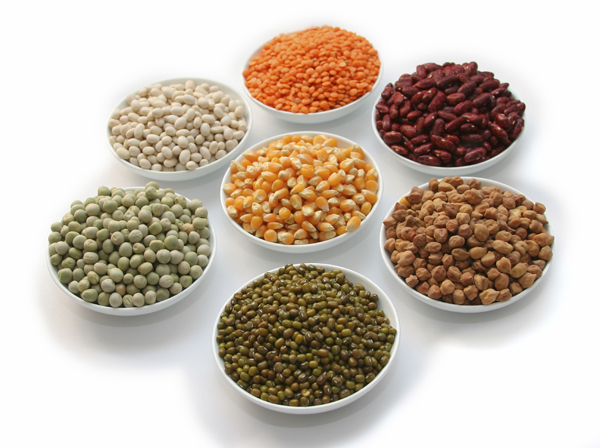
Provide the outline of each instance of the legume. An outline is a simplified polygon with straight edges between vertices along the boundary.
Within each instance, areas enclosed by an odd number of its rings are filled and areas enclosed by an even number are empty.
[[[233,98],[221,91],[218,86],[212,86],[207,83],[196,85],[191,79],[182,84],[175,84],[167,86],[156,84],[143,88],[127,96],[127,107],[113,112],[108,124],[111,134],[109,141],[119,157],[141,168],[157,171],[180,171],[193,170],[218,160],[234,149],[244,136],[247,129],[245,105],[241,100]]]
[[[322,26],[288,34],[281,34],[263,46],[261,52],[250,60],[248,68],[243,71],[246,86],[254,98],[268,106],[281,110],[296,113],[310,113],[329,110],[344,106],[358,99],[371,90],[379,74],[380,61],[377,52],[367,40],[353,33],[336,27]]]
[[[325,135],[311,136],[289,135],[282,139],[271,141],[266,148],[244,151],[242,161],[233,160],[230,164],[231,182],[224,185],[224,193],[228,196],[225,202],[228,215],[248,232],[269,242],[285,244],[307,244],[328,240],[345,233],[355,231],[366,217],[378,199],[379,175],[376,169],[364,160],[364,152],[358,144],[347,148],[338,148],[337,140]]]
[[[201,276],[210,256],[210,227],[206,219],[207,211],[199,200],[188,201],[185,197],[176,195],[171,188],[161,190],[156,182],[150,182],[143,188],[133,190],[99,187],[97,198],[87,198],[84,210],[82,201],[73,201],[70,211],[61,221],[52,224],[49,239],[49,251],[51,262],[58,270],[59,281],[67,286],[69,291],[87,301],[103,306],[122,307],[140,307],[162,301],[180,292]]]
[[[219,345],[219,355],[224,361],[225,372],[242,388],[257,398],[276,404],[292,406],[314,406],[333,402],[347,397],[369,384],[389,361],[397,330],[391,327],[383,311],[377,309],[378,296],[367,291],[362,285],[349,282],[341,270],[326,271],[323,267],[302,264],[297,266],[287,265],[272,273],[268,272],[261,278],[244,288],[227,304],[218,324],[217,341]]]
[[[395,205],[393,215],[383,220],[387,238],[385,246],[399,276],[405,278],[406,284],[432,299],[460,305],[488,305],[495,302],[503,302],[533,285],[552,256],[552,244],[555,238],[543,228],[548,222],[544,214],[546,209],[543,204],[530,201],[523,196],[491,186],[482,187],[478,179],[464,180],[457,176],[429,180],[429,191],[415,187]]]
[[[503,152],[522,132],[524,124],[523,116],[525,104],[514,98],[508,88],[508,83],[500,83],[491,72],[480,72],[475,62],[460,64],[446,63],[441,66],[433,63],[419,65],[415,73],[402,75],[395,83],[386,85],[376,106],[376,127],[383,141],[396,153],[415,162],[427,165],[453,167],[480,163]]]

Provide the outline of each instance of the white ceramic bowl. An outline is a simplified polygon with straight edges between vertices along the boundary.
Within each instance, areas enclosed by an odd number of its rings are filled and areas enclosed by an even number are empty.
[[[353,102],[339,108],[333,109],[326,111],[305,114],[301,113],[295,113],[278,110],[259,101],[252,96],[245,84],[246,79],[241,73],[241,83],[243,91],[253,103],[271,115],[275,117],[289,122],[307,125],[328,122],[343,117],[357,109],[368,102],[373,96],[379,94],[377,88],[381,81],[383,74],[383,66],[380,64],[378,77],[370,91]],[[264,43],[247,59],[241,71],[248,69],[250,61],[254,56],[258,55],[263,48]]]
[[[156,171],[144,169],[134,165],[118,156],[109,141],[112,134],[110,128],[106,124],[106,141],[110,152],[116,160],[137,174],[158,181],[185,181],[201,177],[209,174],[219,169],[226,167],[231,160],[243,151],[244,147],[247,146],[253,122],[252,111],[249,103],[239,92],[225,84],[210,79],[187,77],[189,78],[178,78],[161,81],[149,85],[159,84],[166,85],[184,83],[188,80],[193,80],[197,85],[203,83],[218,86],[220,90],[234,99],[239,100],[243,102],[246,110],[245,118],[248,128],[244,136],[235,148],[220,159],[194,170],[167,172],[169,171]],[[128,106],[124,98],[113,109],[122,109]],[[111,117],[112,111],[107,120]]]
[[[434,307],[448,311],[463,313],[478,313],[496,310],[511,305],[522,299],[533,291],[541,282],[548,272],[552,259],[547,262],[540,278],[536,279],[531,287],[512,297],[508,301],[502,302],[495,302],[489,305],[462,305],[452,304],[437,300],[432,299],[418,292],[414,289],[408,286],[403,278],[398,275],[390,258],[390,253],[385,250],[384,246],[386,239],[386,231],[382,224],[380,232],[380,252],[387,269],[398,282],[401,288],[409,294],[422,302]],[[476,178],[481,181],[482,186],[496,186],[505,191],[509,191],[518,194],[523,194],[515,189],[499,182],[481,178]],[[386,214],[385,217],[390,217],[394,211],[394,204]],[[549,224],[544,227],[550,235],[554,235]],[[429,188],[428,184],[423,184],[418,187],[428,190]],[[550,247],[554,248],[554,241]],[[471,179],[465,176],[465,180]],[[408,191],[404,196],[409,195]],[[526,196],[530,201],[532,199]]]
[[[379,181],[378,200],[373,206],[370,212],[362,222],[358,229],[353,232],[349,232],[326,241],[302,245],[288,245],[277,243],[272,243],[257,237],[247,232],[228,215],[225,203],[227,196],[223,190],[225,184],[230,182],[231,178],[231,169],[226,171],[222,181],[220,193],[222,209],[227,219],[233,226],[236,230],[256,244],[263,247],[276,251],[296,254],[314,252],[330,248],[344,242],[353,237],[360,232],[370,223],[378,208],[383,196],[383,180],[381,175],[381,171],[372,156],[363,148],[365,156],[365,160],[375,168],[379,174]],[[304,135],[313,137],[319,135],[324,135],[335,138],[338,143],[338,147],[347,147],[356,144],[356,143],[346,138],[329,133],[309,131],[300,131],[291,133],[281,134],[264,140],[247,149],[250,150],[256,150],[268,146],[269,142],[281,139],[287,135]],[[243,153],[235,159],[239,161],[244,159]]]
[[[305,264],[332,270],[339,269],[345,274],[346,278],[354,284],[361,283],[369,291],[378,295],[377,309],[383,310],[391,325],[397,332],[388,363],[377,375],[374,380],[358,392],[338,401],[320,405],[305,407],[294,407],[266,402],[254,396],[242,389],[225,373],[223,359],[218,355],[219,347],[217,341],[217,328],[226,305],[233,299],[233,293],[227,300],[219,312],[214,325],[212,336],[213,354],[219,370],[227,382],[243,397],[258,405],[273,411],[290,414],[303,415],[323,413],[345,406],[364,396],[370,391],[382,380],[389,370],[395,359],[400,341],[400,325],[398,317],[392,302],[382,289],[368,278],[358,273],[348,269],[333,265],[318,263],[303,263]],[[265,274],[262,274],[242,284],[235,292],[236,293],[255,280],[263,278]],[[268,271],[276,272],[280,267]]]
[[[488,168],[494,165],[502,160],[515,150],[519,145],[526,126],[525,112],[522,117],[524,120],[524,128],[516,139],[502,152],[496,156],[482,162],[460,167],[444,167],[430,166],[415,162],[394,152],[384,141],[376,127],[376,103],[373,109],[372,117],[371,121],[372,129],[377,139],[380,143],[394,158],[407,167],[419,172],[441,178],[449,176],[461,176],[470,175]]]
[[[51,264],[49,253],[46,254],[47,265],[52,278],[57,285],[67,296],[80,305],[91,310],[104,314],[127,317],[144,315],[156,312],[172,306],[194,292],[202,282],[211,268],[213,264],[215,257],[217,245],[215,230],[214,226],[210,225],[210,234],[208,240],[210,245],[211,251],[208,264],[203,270],[202,275],[198,278],[187,288],[163,301],[150,305],[146,305],[139,307],[126,308],[124,307],[114,308],[110,306],[104,306],[85,301],[78,296],[70,292],[66,286],[59,281],[58,274],[58,268]],[[134,190],[141,187],[128,187],[123,190]]]

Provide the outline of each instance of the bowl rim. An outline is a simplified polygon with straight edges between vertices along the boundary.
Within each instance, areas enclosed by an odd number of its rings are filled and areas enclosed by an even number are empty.
[[[494,165],[502,160],[515,150],[516,147],[520,146],[521,140],[527,126],[526,111],[521,116],[524,122],[522,131],[511,143],[506,149],[499,154],[484,161],[459,167],[443,167],[431,166],[415,162],[394,152],[384,141],[376,127],[376,109],[379,99],[374,104],[371,116],[371,127],[377,140],[395,160],[416,171],[435,176],[466,176],[486,169]],[[520,98],[511,91],[512,96],[515,100]]]
[[[109,139],[112,135],[108,123],[112,116],[115,110],[127,107],[126,97],[120,100],[111,110],[105,122],[106,142],[112,155],[122,164],[141,176],[164,181],[189,180],[209,174],[223,167],[248,145],[249,138],[253,125],[253,113],[250,104],[243,94],[229,85],[225,83],[206,78],[190,77],[178,77],[159,81],[147,84],[137,89],[146,88],[158,84],[166,85],[180,83],[190,80],[194,81],[197,85],[200,83],[206,83],[217,86],[224,91],[225,90],[235,93],[235,100],[239,100],[244,103],[245,111],[244,119],[246,120],[247,130],[243,138],[239,141],[237,146],[220,159],[214,161],[204,166],[200,166],[194,170],[178,171],[155,171],[134,165],[128,161],[120,158],[110,143]],[[130,93],[136,93],[136,90]]]
[[[253,103],[267,111],[286,118],[313,117],[323,117],[325,121],[343,116],[361,105],[369,98],[370,98],[382,81],[383,77],[383,64],[378,50],[376,49],[380,63],[379,68],[378,76],[370,90],[362,96],[352,102],[340,107],[326,111],[310,112],[306,114],[298,112],[295,113],[276,109],[261,102],[252,96],[245,84],[246,79],[243,73],[249,66],[250,60],[261,52],[266,44],[273,40],[272,38],[260,45],[245,61],[240,72],[242,89],[245,94]]]
[[[58,276],[58,271],[57,267],[51,264],[49,252],[46,249],[46,264],[52,278],[58,287],[72,300],[88,309],[104,314],[127,317],[144,315],[160,311],[175,304],[189,295],[195,290],[204,279],[207,273],[211,268],[214,262],[217,244],[217,239],[214,225],[209,221],[209,227],[210,231],[209,240],[211,252],[208,258],[209,262],[198,279],[194,280],[190,286],[179,293],[171,296],[163,301],[155,303],[151,305],[145,305],[141,307],[136,307],[128,308],[124,307],[114,308],[110,306],[103,306],[96,303],[87,302],[80,297],[70,292],[66,286],[59,281]],[[126,191],[139,189],[145,187],[118,187]],[[185,196],[179,195],[185,197],[187,201],[191,200]],[[99,195],[91,196],[95,198]]]
[[[211,334],[212,340],[212,352],[218,369],[228,384],[253,403],[276,412],[289,414],[304,415],[323,413],[337,409],[358,400],[372,390],[385,376],[392,366],[397,354],[401,339],[401,325],[393,302],[381,287],[365,276],[353,270],[336,265],[317,262],[304,262],[302,263],[289,263],[295,266],[302,264],[309,266],[322,267],[328,270],[340,269],[346,276],[350,276],[353,284],[361,283],[370,292],[376,291],[379,297],[378,310],[383,308],[379,305],[385,301],[385,307],[391,312],[385,311],[386,316],[390,321],[390,325],[397,331],[390,355],[389,361],[377,375],[373,381],[357,392],[343,399],[325,404],[303,407],[292,407],[263,401],[240,388],[224,371],[224,362],[218,354],[217,329],[222,314],[226,305],[230,303],[234,295],[247,285],[263,277],[267,272],[275,272],[286,265],[276,267],[268,270],[243,283],[231,293],[219,309]]]
[[[491,311],[503,308],[515,303],[525,297],[538,286],[546,275],[553,260],[553,257],[548,261],[542,271],[542,275],[528,288],[504,302],[495,302],[489,305],[459,305],[452,303],[448,303],[430,298],[409,287],[403,279],[394,270],[391,262],[389,253],[384,249],[384,244],[387,239],[385,226],[382,224],[380,228],[380,253],[387,269],[405,291],[415,298],[426,304],[442,310],[467,314],[472,314]],[[494,180],[484,178],[469,176],[464,176],[463,180],[477,179],[482,182],[482,186],[497,186],[503,190],[512,192],[516,194],[523,194],[518,190],[510,186]],[[393,203],[383,219],[390,217],[395,205],[400,199],[409,193],[406,193]],[[549,223],[544,227],[550,235],[554,235],[552,228]],[[428,182],[418,187],[429,190]],[[550,246],[554,249],[554,241]]]
[[[349,232],[335,237],[330,240],[302,245],[286,245],[278,243],[273,243],[257,237],[247,232],[237,223],[231,218],[227,212],[225,202],[227,198],[223,190],[224,186],[231,179],[231,171],[230,167],[225,171],[220,188],[220,200],[221,208],[226,217],[227,221],[237,229],[244,236],[262,247],[280,252],[291,253],[305,253],[314,252],[333,247],[348,240],[372,221],[372,218],[376,213],[379,208],[384,189],[384,184],[381,170],[371,153],[361,145],[345,137],[326,132],[318,131],[292,131],[273,136],[265,139],[247,148],[247,151],[264,147],[274,140],[279,140],[289,135],[305,135],[312,136],[323,135],[334,138],[339,142],[341,141],[360,146],[365,154],[365,158],[377,171],[379,176],[378,181],[379,186],[377,194],[378,198],[371,210],[359,227],[353,232]],[[237,156],[234,160],[239,161],[244,157],[243,153]]]

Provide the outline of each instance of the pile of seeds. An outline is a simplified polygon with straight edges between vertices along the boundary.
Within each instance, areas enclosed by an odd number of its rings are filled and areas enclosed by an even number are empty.
[[[523,196],[492,186],[483,187],[478,179],[464,180],[458,176],[429,180],[429,191],[416,187],[396,204],[392,215],[384,220],[387,239],[384,245],[399,276],[404,278],[409,286],[432,299],[460,305],[488,305],[494,302],[503,302],[533,285],[552,256],[552,245],[554,238],[544,227],[548,222],[545,216],[545,205],[531,201]]]
[[[245,118],[246,110],[243,102],[222,92],[219,87],[205,83],[198,85],[190,79],[184,83],[167,85],[155,84],[128,95],[126,99],[127,107],[114,110],[108,123],[111,135],[108,140],[119,157],[138,167],[155,171],[179,171],[194,170],[222,158],[235,148],[243,138],[248,128]]]
[[[231,181],[225,184],[223,190],[227,197],[225,204],[228,215],[250,233],[269,242],[291,245],[306,244],[329,240],[335,237],[358,229],[378,199],[379,174],[375,167],[366,162],[364,150],[358,144],[339,149],[337,139],[324,135],[311,136],[287,135],[283,139],[270,141],[268,145],[255,151],[244,151],[242,161],[235,160],[230,163]]]
[[[163,301],[187,288],[201,276],[211,253],[209,242],[210,234],[207,211],[200,200],[188,201],[185,197],[176,195],[172,189],[161,190],[156,182],[150,182],[143,188],[134,190],[100,187],[96,198],[89,198],[84,202],[74,201],[62,220],[51,225],[52,232],[49,236],[49,251],[51,264],[57,267],[59,281],[66,285],[70,292],[89,302],[104,306],[119,307],[139,307]]]
[[[378,296],[367,291],[362,285],[349,282],[341,270],[328,271],[321,267],[301,264],[297,266],[287,265],[274,272],[269,272],[234,295],[222,314],[218,327],[219,356],[223,358],[225,371],[240,387],[258,398],[272,403],[293,406],[308,406],[326,404],[349,396],[369,384],[388,362],[397,331],[389,325],[389,320],[377,306]]]

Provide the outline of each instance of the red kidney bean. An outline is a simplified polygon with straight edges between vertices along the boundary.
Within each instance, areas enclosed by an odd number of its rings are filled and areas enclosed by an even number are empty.
[[[443,67],[436,63],[426,63],[422,65],[426,68],[426,69],[429,73],[430,72],[441,69]]]
[[[416,127],[415,127],[411,125],[402,125],[400,128],[400,132],[404,135],[409,138],[413,138],[417,136],[417,132]]]
[[[406,148],[411,152],[414,151],[415,146],[412,142],[411,140],[404,136],[403,139],[403,143]]]
[[[387,131],[391,130],[392,122],[390,114],[388,114],[384,116],[382,122],[382,129],[386,131]]]
[[[461,116],[469,123],[471,123],[477,126],[484,122],[483,121],[484,117],[478,114],[470,113],[465,113]]]
[[[419,88],[420,89],[430,89],[430,88],[435,86],[435,80],[431,78],[426,78],[422,79],[416,83],[415,82],[415,87]]]
[[[460,143],[460,139],[458,136],[451,134],[444,134],[443,136],[445,139],[450,141],[456,145],[459,145]]]
[[[437,148],[448,151],[454,151],[456,147],[454,143],[438,135],[432,135],[431,137],[431,141]]]
[[[479,87],[485,92],[487,92],[495,89],[499,87],[500,83],[498,80],[492,78],[487,80],[482,83],[481,83]]]
[[[414,110],[410,112],[409,112],[406,117],[409,120],[413,121],[419,118],[422,114],[422,112],[418,110]]]
[[[510,139],[514,140],[515,139],[519,136],[523,129],[524,125],[524,120],[520,117],[518,117],[516,122],[513,128],[510,132],[509,135]]]
[[[425,118],[422,116],[416,120],[415,127],[417,131],[417,134],[425,134],[424,124]]]
[[[389,113],[389,106],[386,104],[382,102],[381,102],[376,105],[376,109],[382,113],[385,114]]]
[[[464,157],[464,161],[467,163],[472,163],[477,161],[485,156],[486,152],[485,148],[481,147],[477,147],[477,148],[472,149],[467,152]]]
[[[438,92],[437,88],[434,87],[430,89],[426,91],[426,92],[423,96],[422,102],[426,103],[430,103],[435,96],[436,96]]]
[[[439,119],[436,119],[433,125],[432,129],[430,133],[432,137],[435,135],[441,136],[441,135],[445,129],[445,121],[441,118],[437,118]]]
[[[451,121],[447,123],[445,127],[445,131],[450,133],[456,131],[462,124],[466,123],[466,119],[465,118],[461,116],[462,117],[458,117]]]
[[[423,125],[425,128],[429,128],[437,118],[437,113],[435,112],[430,112],[425,118]]]
[[[390,83],[386,85],[386,86],[381,94],[381,97],[386,100],[388,100],[394,93],[394,86]]]
[[[417,75],[422,78],[426,78],[428,74],[428,73],[424,65],[419,65],[418,67],[417,65],[416,71]]]
[[[416,146],[413,152],[417,157],[422,155],[429,154],[434,144],[430,143],[426,143],[422,145],[417,147]]]
[[[466,123],[462,125],[459,127],[461,133],[465,134],[472,133],[476,133],[479,129],[478,127],[471,123]]]
[[[493,150],[489,152],[490,158],[495,156],[499,154],[505,150],[506,148],[503,146],[498,146]]]
[[[390,131],[391,132],[386,132],[383,137],[384,140],[386,144],[390,145],[395,144],[402,142],[402,135],[400,132]]]
[[[460,137],[461,141],[465,143],[472,143],[479,144],[484,140],[482,135],[477,133],[473,133],[469,134],[462,134]]]
[[[506,131],[496,123],[490,123],[490,128],[492,133],[502,142],[506,144],[510,144],[510,140]]]
[[[449,112],[445,110],[439,110],[438,112],[438,116],[444,120],[444,121],[449,122],[457,118],[457,116],[453,113]]]
[[[414,95],[412,97],[410,101],[413,106],[417,106],[419,104],[423,101],[423,96],[424,96],[426,91],[420,90],[422,91],[420,91]]]
[[[455,151],[454,154],[458,157],[463,157],[467,152],[467,148],[463,146],[458,146]]]
[[[468,98],[475,90],[477,85],[475,81],[469,80],[471,81],[469,81],[465,83],[459,88],[458,93],[462,93]]]
[[[396,106],[400,106],[406,99],[404,95],[400,92],[395,92],[392,96],[392,101]]]
[[[465,100],[466,96],[462,93],[453,93],[446,96],[446,102],[451,105],[456,105]]]
[[[419,163],[432,166],[440,166],[442,165],[442,161],[437,157],[430,155],[424,155],[417,157],[416,161]]]
[[[503,97],[503,96],[507,91],[509,83],[503,83],[499,85],[499,87],[491,91],[492,95],[493,95],[498,98]]]
[[[402,126],[398,123],[394,122],[392,125],[391,130],[393,131],[400,132],[400,127]]]
[[[480,108],[484,106],[489,103],[492,97],[490,93],[488,92],[484,92],[486,93],[482,93],[473,99],[473,105],[478,108]]]
[[[446,95],[449,95],[457,93],[460,86],[459,84],[456,84],[452,86],[445,89],[444,88],[444,93],[446,93]]]
[[[403,103],[403,104],[399,111],[400,118],[401,117],[406,117],[410,111],[411,109],[411,102],[407,101]]]
[[[376,122],[376,126],[377,130],[382,130],[383,126],[383,124],[382,120],[377,120]]]
[[[466,100],[454,106],[453,112],[456,116],[460,116],[468,112],[472,109],[473,105],[472,101],[468,100]]]
[[[399,145],[391,145],[390,148],[395,152],[400,155],[405,156],[407,156],[409,153],[408,149],[403,146]]]
[[[389,115],[392,120],[396,120],[396,119],[399,115],[399,111],[398,107],[394,104],[393,104],[390,106]]]
[[[458,81],[458,77],[454,74],[453,73],[444,77],[439,81],[437,83],[437,87],[440,89],[445,89],[449,87]]]
[[[442,107],[446,100],[446,94],[441,91],[438,91],[434,98],[433,98],[429,104],[428,109],[429,112],[435,112],[437,111]]]
[[[410,85],[402,87],[401,91],[402,95],[403,93],[407,98],[412,99],[413,96],[419,92],[419,89],[412,85]]]
[[[427,134],[422,134],[415,137],[410,140],[412,144],[416,147],[430,141],[430,136]]]
[[[453,157],[451,153],[447,151],[439,149],[434,149],[432,152],[433,155],[439,158],[442,162],[446,164],[451,162]]]

